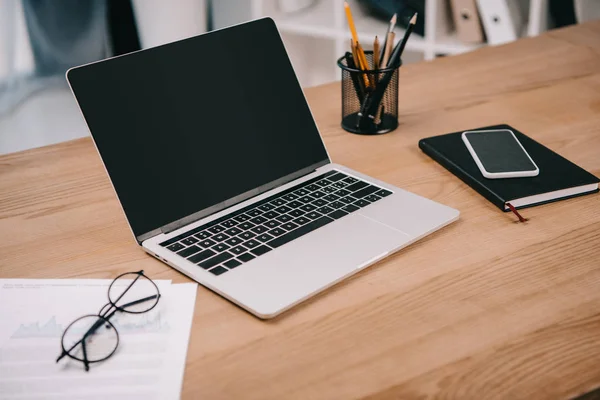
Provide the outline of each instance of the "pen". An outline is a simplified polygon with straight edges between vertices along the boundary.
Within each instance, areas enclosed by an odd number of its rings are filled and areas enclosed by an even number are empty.
[[[391,46],[393,46],[393,30],[396,24],[397,18],[397,14],[394,14],[391,19],[390,22],[388,29],[384,37],[384,42],[382,48],[381,59],[380,57],[379,63],[384,69],[385,65],[383,61],[384,61],[384,57],[386,53],[387,45],[388,47],[388,42],[390,39],[390,34],[392,34]],[[388,56],[389,58],[389,53]]]

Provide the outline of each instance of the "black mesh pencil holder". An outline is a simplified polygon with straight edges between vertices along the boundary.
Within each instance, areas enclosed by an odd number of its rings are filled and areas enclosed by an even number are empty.
[[[342,72],[342,120],[341,125],[344,130],[352,133],[368,135],[374,135],[387,133],[397,128],[398,124],[398,77],[401,60],[388,68],[373,70],[373,51],[364,51],[370,69],[364,71],[357,68],[351,52],[338,59],[337,63]]]

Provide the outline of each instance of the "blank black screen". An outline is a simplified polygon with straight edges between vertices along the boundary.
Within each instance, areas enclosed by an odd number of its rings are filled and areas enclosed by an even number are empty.
[[[68,72],[68,79],[135,235],[140,235],[297,171],[329,159],[274,23],[269,18],[257,21],[74,69]]]
[[[536,168],[510,131],[504,130],[495,130],[495,131],[467,133],[466,136],[478,157],[487,171],[493,173],[506,172],[529,171],[535,170]]]

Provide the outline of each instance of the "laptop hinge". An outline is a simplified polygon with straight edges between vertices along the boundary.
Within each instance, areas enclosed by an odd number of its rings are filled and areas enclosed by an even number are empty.
[[[152,233],[156,232],[153,236],[161,233],[166,234],[170,233],[178,229],[193,223],[201,219],[206,217],[268,191],[314,172],[319,168],[332,162],[328,159],[322,161],[302,169],[278,179],[229,199],[205,209],[201,210],[186,217],[160,227],[156,230],[152,231]],[[147,236],[144,240],[148,238]]]

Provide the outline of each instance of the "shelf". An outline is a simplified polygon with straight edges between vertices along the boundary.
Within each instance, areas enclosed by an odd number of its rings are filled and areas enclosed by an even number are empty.
[[[451,55],[459,54],[471,51],[483,46],[487,44],[483,43],[479,44],[471,44],[465,43],[460,41],[455,34],[451,34],[451,35],[440,38],[435,42],[433,46],[436,53],[441,54],[439,53]]]

